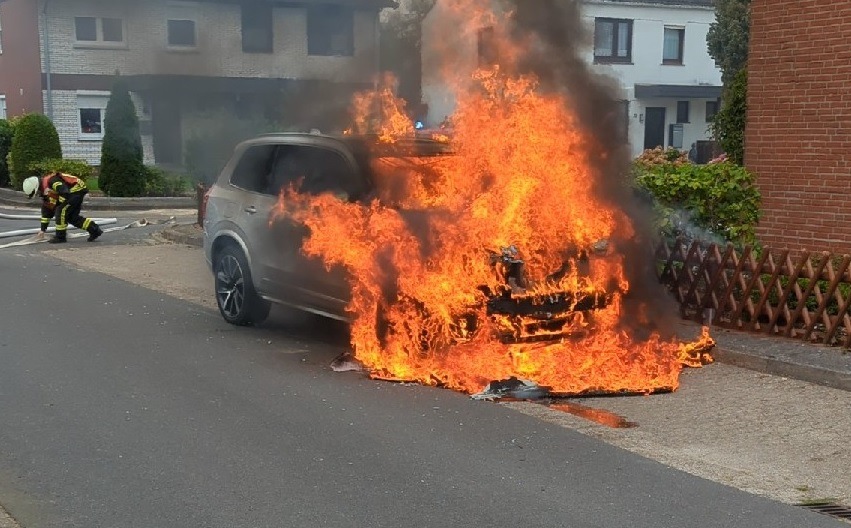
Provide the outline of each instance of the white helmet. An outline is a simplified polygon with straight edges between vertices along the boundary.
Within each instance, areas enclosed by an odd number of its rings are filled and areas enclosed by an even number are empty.
[[[34,197],[39,187],[39,178],[35,176],[32,176],[25,179],[22,186],[23,188],[23,192],[30,198]]]

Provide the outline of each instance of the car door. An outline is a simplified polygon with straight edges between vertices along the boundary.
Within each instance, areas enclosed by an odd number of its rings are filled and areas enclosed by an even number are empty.
[[[277,228],[285,232],[287,254],[282,258],[280,272],[292,294],[292,302],[319,312],[341,317],[350,297],[346,271],[341,268],[328,270],[320,257],[307,257],[300,249],[309,232],[305,226],[286,219],[277,219]],[[299,192],[314,195],[331,192],[345,199],[361,194],[365,185],[357,171],[354,161],[346,151],[326,146],[302,144],[298,145],[286,145],[278,150],[275,165],[276,181],[283,185],[295,185]]]
[[[277,193],[271,181],[273,166],[279,146],[272,144],[259,144],[248,147],[242,154],[231,175],[229,192],[233,197],[226,213],[245,234],[244,239],[248,249],[255,286],[262,295],[277,297],[282,295],[282,283],[277,277],[277,269],[281,266],[278,247],[284,238],[279,235],[280,228],[271,223],[271,216],[277,202]]]

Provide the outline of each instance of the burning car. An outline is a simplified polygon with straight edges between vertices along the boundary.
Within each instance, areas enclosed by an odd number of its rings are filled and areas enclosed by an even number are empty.
[[[208,194],[204,222],[206,259],[214,275],[216,301],[223,319],[235,325],[260,324],[267,316],[273,302],[332,318],[350,320],[351,279],[341,266],[329,266],[301,250],[310,230],[300,222],[296,198],[321,195],[365,207],[373,200],[412,216],[429,213],[430,200],[410,201],[411,185],[429,186],[428,177],[440,178],[434,167],[455,154],[448,142],[417,137],[386,143],[371,135],[288,134],[266,135],[241,143]],[[564,286],[564,277],[588,273],[587,267],[592,260],[608,258],[605,242],[563,260],[560,267],[538,281],[529,276],[520,248],[511,245],[494,250],[482,248],[479,258],[490,267],[493,280],[486,284],[470,284],[471,302],[452,314],[448,335],[453,343],[469,342],[484,330],[506,343],[551,340],[581,332],[589,313],[608,305],[614,292],[586,288],[572,289]],[[433,309],[424,304],[422,311]]]

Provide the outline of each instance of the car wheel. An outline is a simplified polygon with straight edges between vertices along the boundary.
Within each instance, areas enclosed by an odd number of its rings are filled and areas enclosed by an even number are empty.
[[[262,323],[268,316],[270,309],[270,303],[259,296],[254,288],[249,267],[246,259],[241,250],[229,244],[221,250],[217,255],[214,262],[214,268],[216,299],[219,310],[224,319],[229,323],[242,326]]]

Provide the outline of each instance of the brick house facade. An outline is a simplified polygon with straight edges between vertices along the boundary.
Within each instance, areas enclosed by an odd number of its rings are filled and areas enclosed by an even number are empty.
[[[813,0],[806,2],[778,2],[766,0],[751,0],[752,20],[749,62],[748,112],[745,145],[745,165],[755,173],[763,196],[764,212],[757,234],[764,244],[775,247],[851,253],[851,81],[851,2],[837,2],[833,0]]]
[[[43,111],[56,124],[65,157],[83,159],[98,165],[103,134],[103,116],[116,73],[127,81],[139,116],[146,163],[180,165],[186,136],[201,114],[224,111],[235,120],[274,117],[276,123],[293,128],[331,127],[328,109],[348,104],[352,92],[371,85],[377,70],[378,16],[381,9],[393,5],[387,0],[300,0],[283,3],[270,0],[0,0],[3,26],[20,25],[20,32],[31,35],[26,57],[22,45],[11,50],[16,62],[35,72],[40,106],[23,111]],[[0,79],[8,80],[10,73],[0,62]],[[6,90],[0,81],[0,95]]]

